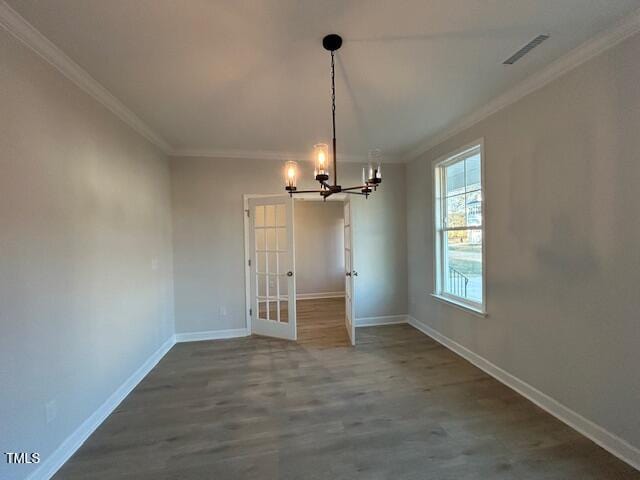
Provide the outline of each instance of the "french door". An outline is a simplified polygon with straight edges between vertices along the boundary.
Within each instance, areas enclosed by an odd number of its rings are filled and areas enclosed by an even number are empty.
[[[352,223],[351,207],[349,199],[344,202],[344,242],[345,274],[345,325],[349,335],[352,345],[355,345],[355,330],[354,307],[354,281],[357,273],[353,268],[353,250],[352,246],[353,242]]]
[[[296,339],[296,307],[293,214],[293,200],[288,196],[283,196],[249,199],[250,237],[251,332],[256,334],[294,340]]]

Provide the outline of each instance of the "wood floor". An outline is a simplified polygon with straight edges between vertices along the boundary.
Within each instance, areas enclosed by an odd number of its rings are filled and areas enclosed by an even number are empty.
[[[332,299],[324,299],[297,301],[297,325],[298,343],[307,347],[324,348],[346,347],[351,345],[345,325],[345,298],[334,298]]]
[[[60,471],[54,479],[218,480],[269,479],[431,479],[435,480],[504,479],[640,479],[639,473],[407,324],[357,329],[357,347],[349,347],[340,317],[340,300],[299,302],[300,341],[296,343],[260,337],[177,344]]]

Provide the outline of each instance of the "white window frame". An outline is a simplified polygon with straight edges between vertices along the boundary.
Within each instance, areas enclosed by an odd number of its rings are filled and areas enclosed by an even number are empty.
[[[434,230],[434,291],[431,296],[446,303],[473,313],[486,316],[486,276],[487,272],[486,263],[486,200],[485,177],[485,162],[484,139],[481,138],[435,160],[432,165],[433,180]],[[482,226],[477,228],[482,232],[482,302],[480,303],[454,295],[444,291],[446,266],[444,264],[446,257],[444,250],[444,236],[447,231],[454,230],[454,228],[447,229],[443,224],[445,215],[446,202],[443,202],[443,193],[445,185],[444,170],[447,166],[457,162],[469,156],[478,149],[480,150],[481,172],[482,209]],[[464,227],[465,231],[470,227]]]

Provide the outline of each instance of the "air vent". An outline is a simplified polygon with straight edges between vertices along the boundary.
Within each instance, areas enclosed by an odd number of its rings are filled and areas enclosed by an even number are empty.
[[[509,58],[502,63],[506,65],[511,65],[515,63],[532,50],[538,46],[543,42],[549,38],[549,35],[540,34],[536,37]]]

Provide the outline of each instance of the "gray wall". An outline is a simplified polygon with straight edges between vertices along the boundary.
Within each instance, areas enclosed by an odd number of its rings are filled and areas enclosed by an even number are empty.
[[[344,244],[344,204],[340,201],[318,201],[296,200],[294,211],[294,219],[296,270],[296,291],[297,295],[324,293],[344,293],[345,287]]]
[[[15,451],[40,452],[43,461],[174,333],[172,294],[172,265],[169,164],[163,155],[21,43],[0,28],[0,448],[0,452]],[[24,478],[35,466],[9,466],[1,459],[0,479]],[[51,400],[57,402],[57,418],[47,425],[44,405]]]
[[[226,160],[198,157],[173,157],[171,161],[171,168],[174,244],[174,271],[176,314],[176,329],[177,333],[245,328],[243,211],[242,194],[259,194],[283,193],[282,162],[261,160]],[[405,204],[405,165],[385,165],[383,188],[369,199],[354,196],[354,224],[355,266],[360,274],[356,286],[356,316],[361,317],[401,314],[407,313],[406,227]],[[361,165],[343,163],[340,167],[340,182],[358,184],[361,176]],[[311,165],[304,162],[301,187],[313,187]]]
[[[640,347],[639,300],[640,270],[640,223],[639,218],[640,152],[640,36],[636,36],[442,144],[410,164],[407,170],[407,208],[410,314],[632,444],[640,448]],[[430,161],[482,136],[485,140],[487,274],[487,318],[480,318],[435,301],[429,295],[433,290],[432,182]]]

